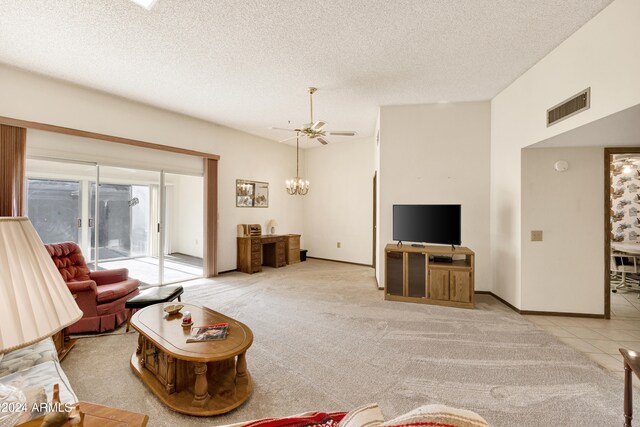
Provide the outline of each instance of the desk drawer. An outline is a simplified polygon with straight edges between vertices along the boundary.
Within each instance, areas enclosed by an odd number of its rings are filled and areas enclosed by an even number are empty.
[[[289,250],[291,251],[298,250],[298,251],[300,250],[300,246],[299,242],[295,242],[297,243],[290,243],[288,246]]]
[[[298,250],[290,250],[287,254],[287,263],[290,264],[296,263],[300,262],[300,251]]]

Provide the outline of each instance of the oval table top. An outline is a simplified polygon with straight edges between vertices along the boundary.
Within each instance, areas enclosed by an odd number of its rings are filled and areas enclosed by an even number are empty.
[[[178,314],[170,315],[163,311],[164,306],[176,304],[174,303],[163,303],[149,306],[136,312],[131,319],[131,326],[148,339],[152,341],[166,353],[179,359],[197,362],[208,362],[228,359],[244,352],[251,346],[253,339],[252,331],[243,323],[205,307],[182,303],[184,307]],[[223,340],[204,342],[187,343],[186,341],[190,336],[192,327],[205,326],[219,323],[228,323],[227,337]],[[183,314],[186,310],[191,312],[193,324],[190,328],[181,326]]]

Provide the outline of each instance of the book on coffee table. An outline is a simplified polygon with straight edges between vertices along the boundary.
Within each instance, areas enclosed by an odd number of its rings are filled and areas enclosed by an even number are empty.
[[[228,323],[222,323],[218,324],[202,326],[196,326],[192,327],[191,332],[191,336],[187,339],[186,343],[195,342],[202,342],[209,341],[222,340],[226,338],[228,327]]]

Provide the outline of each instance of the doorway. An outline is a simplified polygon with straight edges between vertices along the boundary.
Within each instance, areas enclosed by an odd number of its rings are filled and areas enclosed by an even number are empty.
[[[620,148],[605,148],[604,160],[605,164],[605,260],[605,318],[640,318],[640,157],[640,147],[622,147]]]
[[[372,210],[373,214],[372,231],[372,266],[374,269],[374,275],[376,272],[376,268],[377,252],[376,248],[377,244],[377,213],[376,209],[377,203],[377,171],[375,171],[373,179],[373,196],[372,198],[373,202],[373,206]]]

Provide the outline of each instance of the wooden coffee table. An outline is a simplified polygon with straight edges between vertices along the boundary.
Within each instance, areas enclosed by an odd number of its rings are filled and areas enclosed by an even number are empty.
[[[163,311],[164,304],[157,304],[145,308],[135,313],[131,319],[131,326],[139,332],[138,347],[131,359],[131,368],[154,393],[170,408],[181,413],[199,416],[206,416],[224,413],[237,407],[247,400],[252,391],[252,381],[246,365],[246,350],[251,346],[253,339],[252,331],[244,324],[207,308],[185,303],[182,312],[191,311],[194,326],[229,323],[228,334],[225,340],[194,343],[186,343],[192,328],[181,326],[182,314],[168,315]]]

